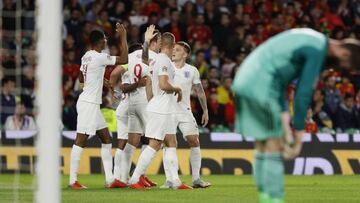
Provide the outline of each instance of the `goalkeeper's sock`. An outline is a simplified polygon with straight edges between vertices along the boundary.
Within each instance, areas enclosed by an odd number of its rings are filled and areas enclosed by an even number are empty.
[[[264,189],[263,187],[264,193],[265,193],[269,195],[271,199],[278,199],[282,200],[284,195],[284,166],[282,156],[280,152],[276,153],[265,153],[264,158],[263,168],[264,168],[263,176],[264,184]]]
[[[255,162],[253,172],[253,174],[255,181],[257,189],[257,190],[259,193],[263,193],[264,192],[263,188],[264,188],[264,153],[257,151],[255,154]]]
[[[83,148],[78,146],[74,144],[71,151],[70,169],[70,178],[69,183],[70,185],[76,182],[77,180],[77,173],[79,168],[80,158],[81,154],[83,150]]]

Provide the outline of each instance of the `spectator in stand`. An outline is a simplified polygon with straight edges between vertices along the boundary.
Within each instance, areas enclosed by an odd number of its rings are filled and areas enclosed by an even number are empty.
[[[62,85],[63,89],[63,97],[65,97],[71,95],[71,93],[73,89],[73,81],[71,77],[67,75],[63,75]]]
[[[316,123],[319,131],[324,132],[330,132],[333,127],[333,122],[326,112],[323,110],[324,102],[324,96],[322,91],[320,90],[316,90],[313,96],[312,108],[313,114],[313,119]]]
[[[67,30],[68,34],[72,36],[75,40],[77,42],[81,40],[81,32],[78,31],[83,29],[82,28],[83,24],[81,20],[82,16],[82,15],[81,11],[77,9],[73,9],[71,12],[71,18],[67,21],[65,23]]]
[[[104,31],[107,36],[111,36],[113,32],[113,27],[110,21],[109,20],[109,16],[107,11],[106,10],[102,10],[100,13],[99,18],[98,17],[96,21],[96,25],[97,25]]]
[[[358,122],[358,117],[354,104],[354,96],[350,94],[346,94],[343,101],[340,106],[337,110],[336,115],[336,126],[337,132],[346,132],[351,131],[354,129],[359,129]]]
[[[215,27],[218,23],[219,17],[218,7],[215,5],[215,1],[213,0],[208,0],[205,4],[205,11],[204,15],[205,19],[205,24],[209,26],[213,31]]]
[[[206,25],[203,23],[205,22],[204,15],[202,14],[198,14],[196,17],[196,19],[195,24],[189,27],[187,31],[187,38],[188,42],[192,45],[194,45],[196,41],[200,42],[201,45],[206,44],[211,44],[212,40],[212,32],[210,28]]]
[[[201,79],[202,78],[208,73],[208,68],[209,66],[205,59],[205,51],[201,49],[201,50],[196,51],[195,66],[196,67],[198,68],[200,75]]]
[[[80,65],[78,65],[75,61],[75,50],[70,50],[65,53],[64,60],[63,70],[63,74],[68,76],[72,78],[73,82],[74,81],[78,78],[80,71]]]
[[[342,99],[341,96],[340,92],[337,88],[336,90],[336,78],[332,76],[330,76],[325,79],[325,88],[323,89],[324,97],[324,109],[328,114],[331,118],[333,120],[335,120],[336,113]]]
[[[75,105],[76,105],[76,102],[73,96],[69,95],[64,97],[64,102],[62,114],[62,120],[65,130],[76,130],[77,118],[77,113]]]
[[[218,48],[218,47],[213,45],[212,47],[211,45],[210,52],[210,57],[209,62],[210,60],[210,66],[220,67],[220,62],[221,64],[220,58],[220,54]]]
[[[355,90],[354,86],[351,82],[349,76],[350,75],[343,75],[342,78],[342,83],[341,83],[336,86],[337,88],[340,92],[342,96],[345,96],[346,94],[350,94],[354,96],[355,96]]]
[[[96,2],[95,1],[92,5],[91,9],[86,13],[86,20],[93,23],[96,21],[102,8],[100,4]]]
[[[5,130],[36,130],[36,125],[33,117],[26,115],[26,109],[23,103],[19,102],[16,105],[14,115],[8,116],[5,123]]]
[[[120,1],[119,1],[115,4],[117,5],[113,8],[109,14],[109,19],[112,23],[113,25],[117,23],[115,22],[123,22],[123,20],[127,18],[126,13],[125,6],[124,2]]]
[[[232,98],[232,93],[231,89],[232,81],[233,81],[231,77],[225,77],[222,82],[217,88],[218,99],[218,103],[220,104],[224,104],[225,105],[229,103]]]
[[[186,26],[179,21],[180,14],[178,10],[176,9],[171,9],[170,12],[170,22],[163,27],[163,31],[166,32],[172,32],[170,33],[174,34],[176,42],[177,41],[181,41],[185,39],[186,37]]]
[[[236,64],[230,55],[225,55],[223,65],[221,67],[222,77],[230,77],[232,72],[233,72],[233,68],[234,69]]]
[[[219,73],[218,69],[215,67],[211,67],[208,73],[208,77],[207,77],[208,79],[210,91],[211,90],[215,89],[213,90],[217,91],[217,89],[221,84],[220,80]]]
[[[228,44],[229,38],[232,34],[232,29],[234,29],[230,27],[230,17],[228,13],[222,13],[220,17],[220,24],[214,28],[214,35],[213,40],[214,38],[214,44],[219,48],[220,52],[222,52],[226,51],[226,48]]]
[[[143,33],[145,33],[146,29],[151,25],[155,25],[155,28],[159,30],[160,30],[160,26],[158,25],[159,19],[159,14],[157,12],[153,12],[151,13],[150,13],[147,23],[144,24],[140,26],[140,38]]]
[[[181,22],[187,26],[189,26],[193,25],[195,16],[196,16],[197,12],[195,6],[195,4],[191,1],[190,0],[186,2],[181,10],[181,18],[180,16]]]
[[[308,108],[307,115],[305,125],[305,132],[313,134],[316,134],[318,130],[317,124],[316,123],[313,119],[313,113],[311,107],[309,110]]]
[[[8,116],[13,115],[15,110],[16,102],[14,94],[15,92],[15,81],[12,79],[8,78],[4,78],[2,79],[1,92],[1,124],[3,125],[5,122]]]
[[[210,128],[211,129],[219,128],[223,127],[225,123],[224,106],[224,105],[218,103],[218,96],[216,90],[212,90],[211,94],[210,94],[208,110],[209,112],[209,121],[208,125]]]

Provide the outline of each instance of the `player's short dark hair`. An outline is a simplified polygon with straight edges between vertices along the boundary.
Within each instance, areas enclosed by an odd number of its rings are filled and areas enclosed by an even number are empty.
[[[142,45],[139,43],[134,43],[130,44],[128,51],[129,54],[135,51],[142,49]]]
[[[191,53],[191,48],[189,44],[183,41],[180,41],[176,42],[176,44],[183,47],[188,55],[192,54]]]
[[[90,36],[90,41],[92,45],[94,45],[98,43],[101,39],[104,39],[104,32],[100,30],[96,29],[96,30],[91,31]]]
[[[157,41],[159,37],[160,35],[161,37],[161,34],[159,30],[157,29],[155,29],[154,32],[154,34],[157,34],[150,40],[150,44],[153,42],[157,42]]]
[[[349,50],[351,54],[350,58],[351,68],[358,70],[360,70],[360,41],[355,39],[349,38],[342,40],[342,47],[343,47]]]
[[[168,32],[166,32],[162,34],[161,38],[162,42],[162,46],[173,46],[175,43],[175,37],[172,33]]]

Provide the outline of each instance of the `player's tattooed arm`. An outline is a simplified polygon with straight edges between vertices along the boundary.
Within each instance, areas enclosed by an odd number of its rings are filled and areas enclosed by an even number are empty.
[[[154,34],[155,27],[154,25],[150,25],[147,29],[144,35],[144,42],[142,52],[142,60],[145,64],[149,65],[149,50],[150,40],[157,34]]]
[[[201,83],[193,85],[196,92],[201,106],[203,111],[202,119],[201,123],[204,128],[207,124],[209,119],[208,112],[207,103],[207,99],[203,88]]]
[[[119,34],[120,35],[119,42],[119,47],[118,47],[120,52],[120,56],[117,56],[116,59],[116,64],[118,65],[127,64],[128,62],[128,49],[127,38],[127,34],[126,30],[123,25],[124,24],[117,23],[116,26],[116,30]]]

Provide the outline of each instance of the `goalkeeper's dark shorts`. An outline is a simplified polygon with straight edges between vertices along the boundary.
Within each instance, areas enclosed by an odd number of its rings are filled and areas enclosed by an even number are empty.
[[[239,95],[235,95],[236,105],[236,124],[235,122],[236,131],[247,137],[251,137],[258,141],[262,141],[270,138],[274,138],[283,136],[284,132],[282,126],[281,117],[282,109],[280,104],[276,101],[272,101],[271,98],[265,104],[261,104],[255,99],[253,99]]]

